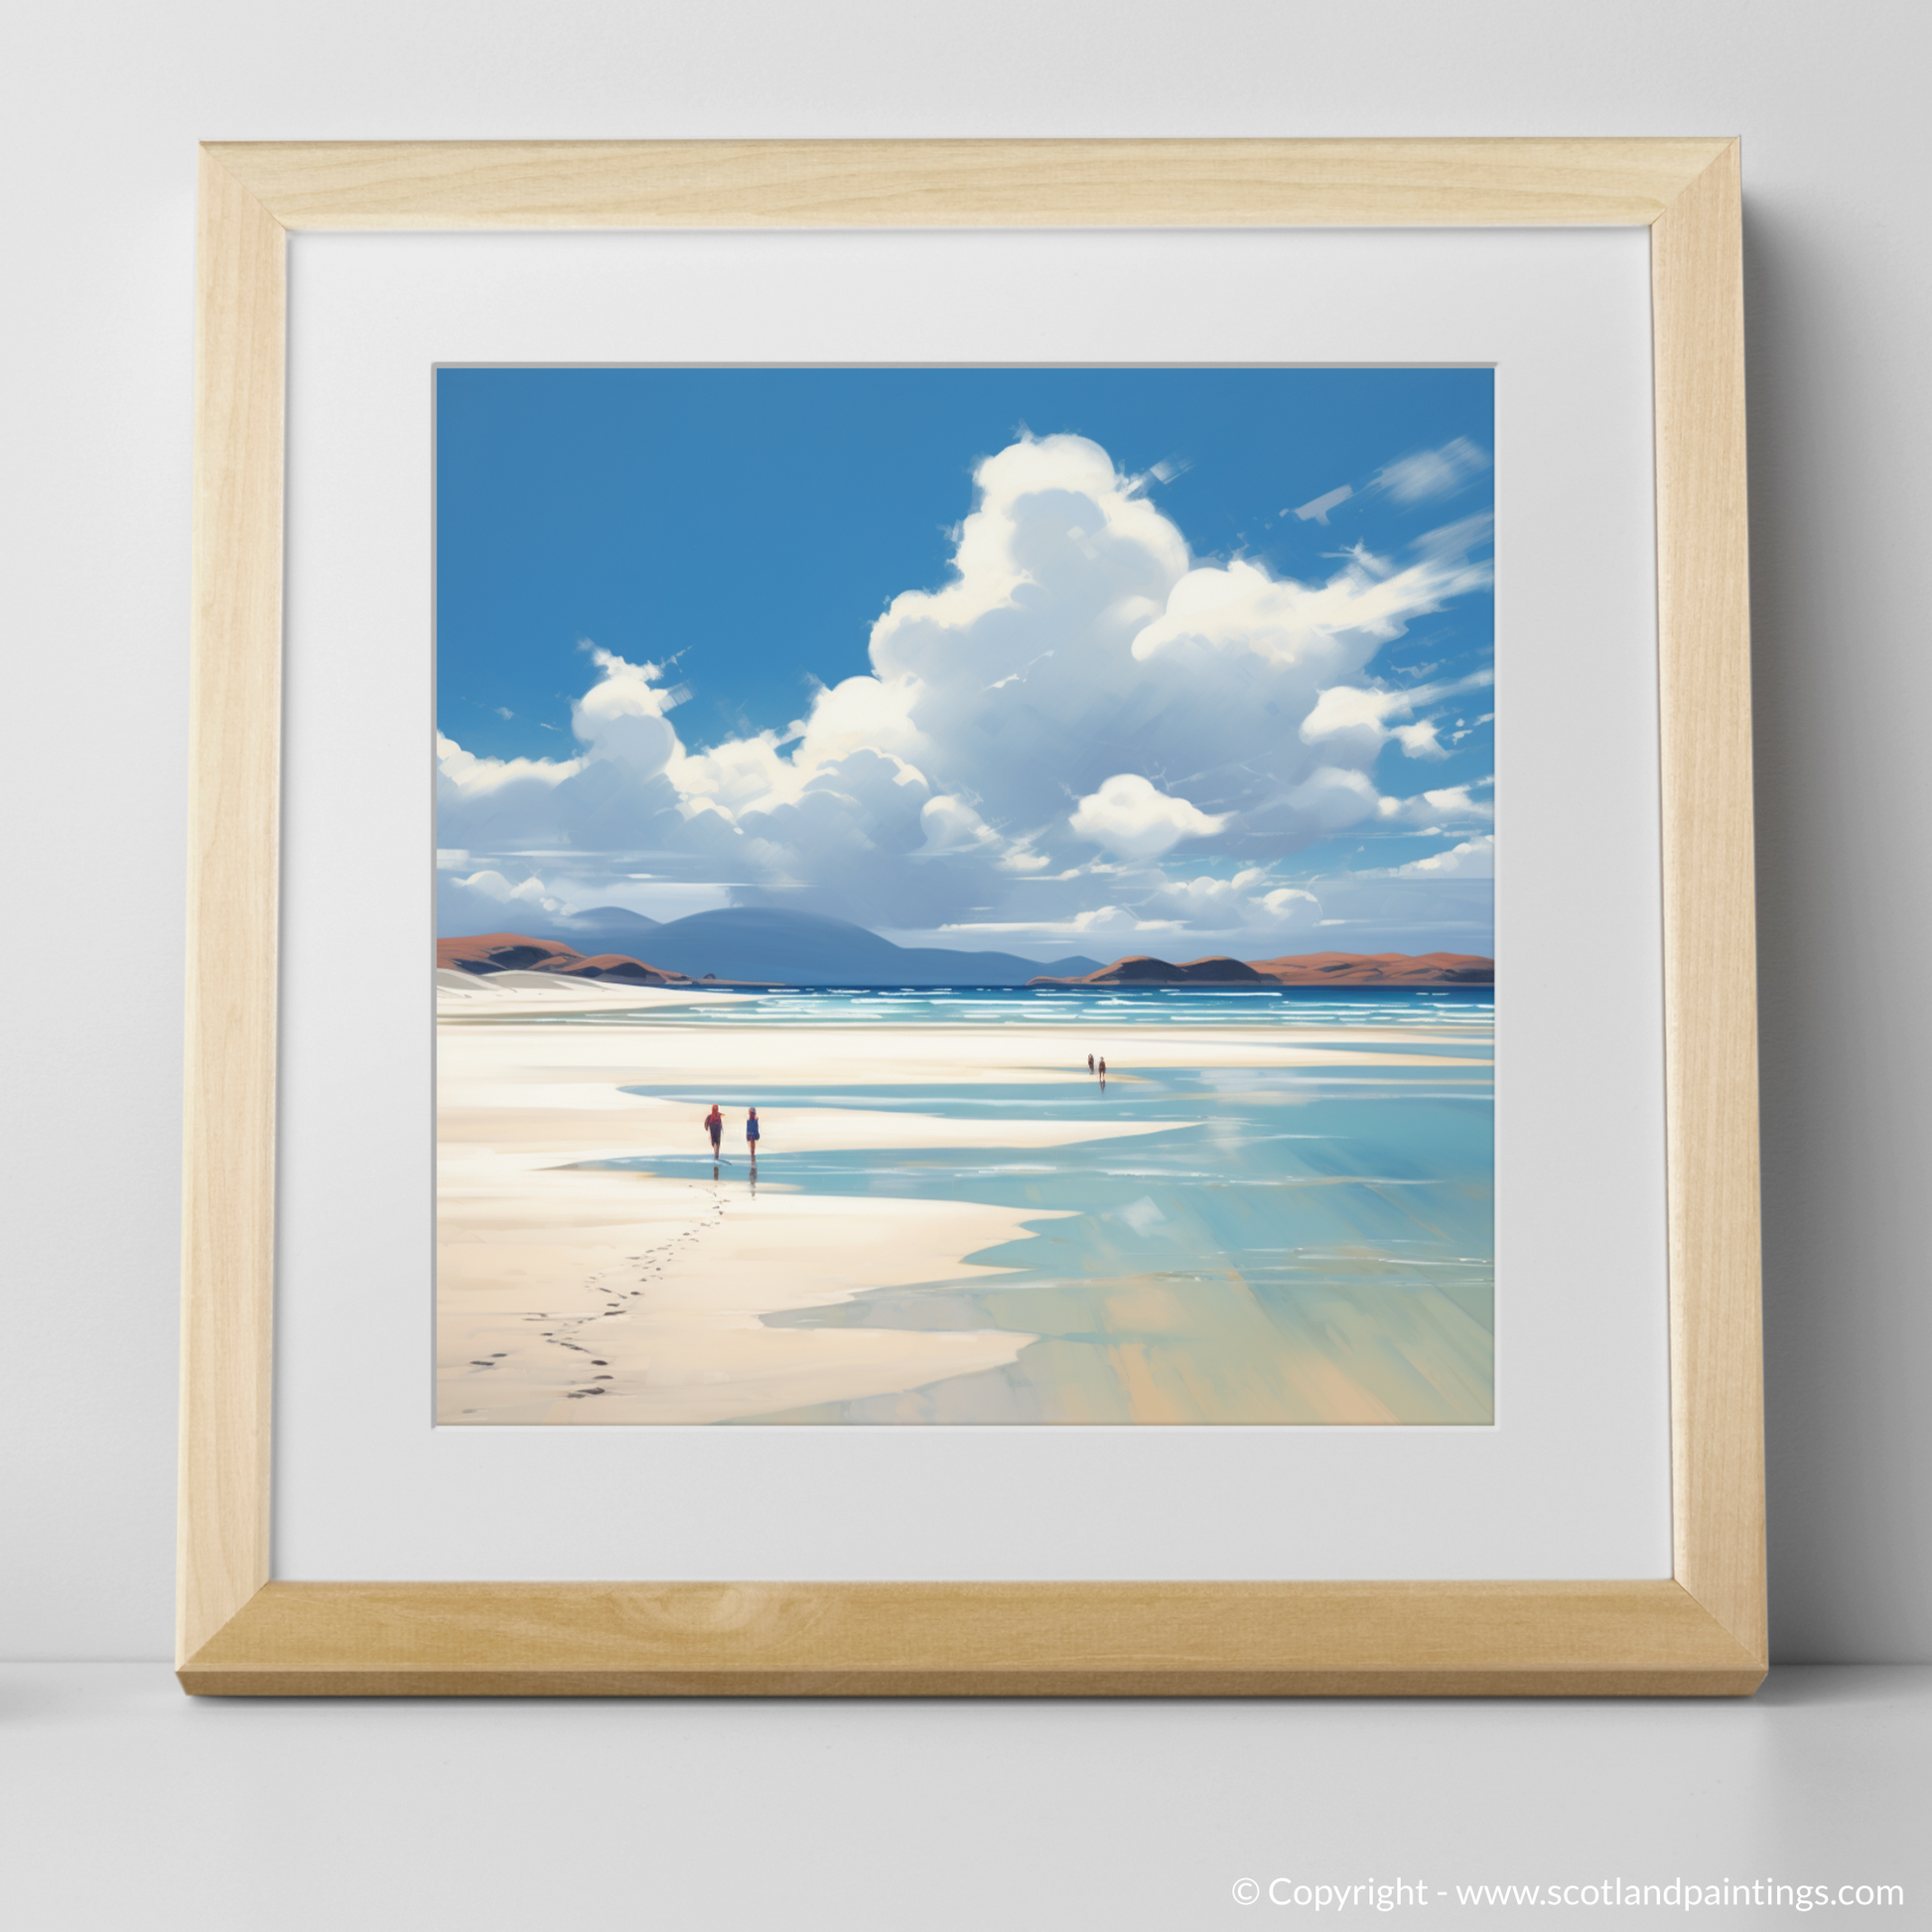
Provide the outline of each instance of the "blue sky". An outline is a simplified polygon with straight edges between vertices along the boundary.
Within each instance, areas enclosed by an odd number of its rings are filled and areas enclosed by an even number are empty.
[[[1328,897],[1370,894],[1407,911],[1324,915],[1327,941],[1351,950],[1371,925],[1468,930],[1488,853],[1492,622],[1484,517],[1491,506],[1492,372],[1481,369],[450,369],[437,374],[439,724],[459,762],[445,761],[449,887],[481,875],[528,901],[626,903],[659,916],[729,899],[805,904],[964,944],[1039,932],[1049,952],[1077,918],[1259,940],[1250,910],[1224,927],[1187,920],[1173,893],[1187,880],[1250,880],[1240,905],[1324,878],[1382,877],[1477,843],[1421,880],[1444,905],[1355,879]],[[845,850],[898,855],[904,890],[881,902],[798,828],[829,813],[822,792],[854,801]],[[843,765],[864,707],[881,699],[875,672],[916,699],[873,749],[893,761],[891,786],[866,803],[878,766]],[[1087,738],[1095,755],[1068,759],[1060,806],[1016,768]],[[1013,551],[969,566],[961,532],[975,512]],[[1208,619],[1145,628],[1170,598],[1222,611]],[[1147,606],[1124,631],[1101,587]],[[1302,803],[1267,802],[1268,763]],[[983,701],[958,682],[968,664],[990,672]],[[953,611],[934,631],[929,598],[951,586]],[[656,793],[619,804],[620,773]],[[1214,689],[1232,754],[1216,757]],[[800,743],[783,735],[808,714],[820,727]],[[1280,723],[1256,738],[1256,707]]]

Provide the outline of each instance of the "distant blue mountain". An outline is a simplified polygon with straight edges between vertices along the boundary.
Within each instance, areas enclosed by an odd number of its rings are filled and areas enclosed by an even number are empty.
[[[608,905],[588,909],[582,912],[555,916],[543,929],[543,936],[556,936],[574,941],[578,936],[607,941],[622,935],[629,939],[639,939],[645,933],[659,928],[661,922],[621,906]],[[594,946],[577,948],[591,953],[602,950],[627,951],[629,946]]]
[[[596,912],[551,920],[541,931],[586,954],[622,953],[671,971],[726,980],[773,980],[796,985],[1022,985],[1040,975],[1071,977],[1097,970],[1099,962],[1078,956],[1043,963],[1003,952],[900,947],[864,927],[834,918],[782,908],[744,907],[713,910],[652,926],[635,913],[609,924],[592,925]]]

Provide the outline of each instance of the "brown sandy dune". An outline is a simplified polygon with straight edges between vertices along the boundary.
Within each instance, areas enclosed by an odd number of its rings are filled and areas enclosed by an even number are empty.
[[[568,946],[523,934],[502,932],[438,939],[436,953],[437,968],[459,970],[478,975],[509,971],[535,971],[579,978],[615,980],[625,983],[662,986],[688,984],[685,975],[665,971],[626,955],[605,954],[586,957]]]
[[[1439,952],[1422,955],[1387,953],[1372,955],[1324,952],[1248,962],[1217,955],[1175,965],[1151,956],[1131,955],[1087,975],[1074,978],[1036,977],[1029,983],[1035,986],[1165,984],[1266,985],[1354,984],[1363,985],[1493,984],[1493,960],[1486,957]]]
[[[1488,957],[1439,952],[1422,955],[1395,953],[1364,955],[1330,952],[1251,962],[1259,972],[1284,984],[1343,983],[1368,984],[1493,984],[1494,961]]]
[[[1216,955],[1181,963],[1175,971],[1188,981],[1206,983],[1264,983],[1268,975],[1253,966],[1225,955]]]
[[[583,956],[565,945],[513,932],[500,932],[462,937],[438,938],[436,949],[437,967],[483,974],[506,970],[552,970],[580,962]]]
[[[687,976],[667,972],[623,954],[601,954],[580,959],[576,963],[556,968],[540,967],[536,970],[557,970],[570,977],[612,980],[629,983],[655,985],[687,984]]]

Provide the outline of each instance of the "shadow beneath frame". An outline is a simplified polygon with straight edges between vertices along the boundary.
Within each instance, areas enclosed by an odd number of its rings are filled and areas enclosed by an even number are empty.
[[[1932,942],[1932,902],[1893,877],[1920,837],[1904,828],[1901,776],[1923,764],[1916,734],[1931,681],[1906,636],[1918,626],[1907,500],[1871,455],[1896,441],[1896,371],[1878,351],[1922,301],[1914,260],[1820,202],[1747,194],[1744,227],[1757,848],[1768,1534],[1773,1656],[1922,1655],[1932,1583],[1932,1541],[1911,1531],[1932,1507],[1920,1366],[1932,1350],[1932,1301],[1923,1296],[1916,1204],[1924,1197],[1924,1094],[1932,1077],[1932,1049],[1914,1025],[1920,962]]]
[[[333,1710],[437,1707],[453,1710],[533,1710],[629,1708],[666,1715],[795,1708],[802,1712],[829,1708],[851,1711],[1022,1710],[1045,1706],[1078,1709],[1280,1711],[1317,1712],[1359,1708],[1467,1716],[1478,1711],[1500,1715],[1552,1709],[1685,1709],[1849,1708],[1932,1702],[1932,1665],[1774,1665],[1763,1687],[1751,1698],[1588,1697],[1562,1698],[1377,1697],[1329,1698],[914,1698],[392,1697],[315,1698],[197,1697],[186,1701],[208,1714],[261,1706],[279,1711],[321,1705]]]

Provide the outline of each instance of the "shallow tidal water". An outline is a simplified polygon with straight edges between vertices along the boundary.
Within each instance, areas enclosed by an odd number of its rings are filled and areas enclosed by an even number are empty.
[[[1204,992],[1182,989],[1043,991],[844,989],[767,995],[678,1015],[678,1024],[862,1026],[875,1023],[1064,1030],[1072,1051],[1066,1079],[945,1085],[785,1083],[780,1065],[758,1083],[635,1085],[626,1091],[759,1114],[767,1127],[757,1186],[821,1194],[979,1201],[1037,1212],[1025,1237],[959,1258],[1010,1273],[904,1283],[831,1306],[765,1315],[767,1325],[998,1330],[1034,1337],[1009,1367],[942,1380],[920,1389],[745,1419],[755,1423],[1335,1423],[1485,1424],[1493,1415],[1493,1082],[1487,1065],[1237,1068],[1135,1065],[1134,1040],[1205,1027],[1292,1031],[1309,1044],[1448,1061],[1487,1060],[1494,1014],[1489,988]],[[985,1147],[786,1152],[785,1111],[804,1107],[916,1113],[990,1124]],[[1150,1134],[1021,1150],[998,1145],[1000,1120],[1152,1123]],[[710,1179],[703,1154],[604,1164],[684,1180]],[[1082,1065],[1087,1038],[1103,1041],[1113,1074],[1104,1087]],[[721,1174],[724,1188],[754,1185],[741,1157]],[[1404,1035],[1352,1043],[1342,1035],[1370,1028]]]

